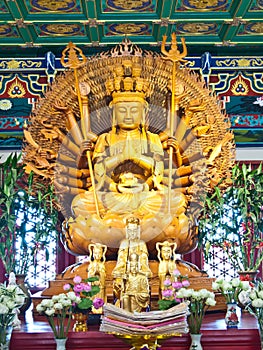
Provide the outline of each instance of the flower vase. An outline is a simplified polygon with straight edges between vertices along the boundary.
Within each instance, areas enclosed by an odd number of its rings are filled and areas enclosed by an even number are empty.
[[[20,314],[24,317],[26,312],[29,308],[31,305],[32,301],[32,297],[28,283],[26,281],[26,275],[24,274],[16,274],[16,282],[17,284],[22,290],[26,296],[24,304],[19,308],[20,312]]]
[[[244,281],[248,281],[254,284],[254,286],[257,282],[257,276],[259,272],[258,270],[254,271],[238,271],[239,277],[240,275],[240,280]]]
[[[66,346],[67,338],[55,338],[56,344],[56,350],[66,350]]]
[[[258,325],[260,337],[261,345],[261,349],[263,349],[263,320],[258,318]]]
[[[87,332],[88,330],[87,324],[88,316],[88,312],[87,314],[83,313],[76,313],[72,315],[72,319],[73,318],[75,322],[74,321],[73,331],[76,332]]]
[[[0,350],[8,350],[9,348],[11,338],[12,334],[13,327],[11,326],[9,326],[3,327],[1,325],[0,330]]]
[[[225,321],[227,328],[237,328],[238,326],[239,321],[237,311],[237,307],[238,309],[237,303],[233,302],[234,303],[227,303],[227,309],[225,317]]]
[[[189,349],[192,350],[201,350],[203,349],[201,343],[201,338],[202,334],[190,334],[191,340],[191,344]]]

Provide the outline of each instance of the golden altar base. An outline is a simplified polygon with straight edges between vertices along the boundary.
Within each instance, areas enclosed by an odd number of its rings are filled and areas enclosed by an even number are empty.
[[[149,334],[145,335],[127,334],[123,334],[112,332],[111,332],[107,334],[111,334],[118,338],[122,340],[133,347],[129,350],[138,350],[143,349],[156,350],[161,348],[161,347],[160,343],[165,340],[176,336],[180,336],[182,335],[178,333],[172,334],[160,334],[156,335],[152,334],[152,335]]]

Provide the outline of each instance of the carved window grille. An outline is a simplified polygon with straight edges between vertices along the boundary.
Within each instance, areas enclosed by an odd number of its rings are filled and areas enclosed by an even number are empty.
[[[234,265],[229,259],[225,251],[221,248],[217,246],[212,244],[209,250],[208,256],[205,262],[204,263],[204,267],[203,269],[208,273],[209,277],[215,277],[213,278],[222,277],[227,280],[238,276],[237,270],[238,271],[237,265]]]
[[[42,289],[48,287],[48,282],[55,279],[56,275],[57,244],[57,240],[56,233],[52,234],[48,247],[49,252],[49,256],[48,261],[43,251],[39,251],[36,256],[37,262],[37,267],[31,266],[27,274],[27,281],[31,289]]]
[[[41,248],[40,244],[34,242],[35,234],[30,231],[31,225],[29,212],[27,217],[29,220],[26,224],[26,230],[27,230],[25,238],[26,244],[29,249],[26,251],[22,251],[20,248],[16,249],[16,262],[23,261],[25,258],[24,254],[34,254],[34,260],[36,263],[31,265],[28,270],[26,276],[26,280],[32,290],[36,290],[43,289],[48,286],[48,281],[53,280],[56,275],[57,243],[57,233],[54,231],[49,232],[46,247],[46,251]],[[17,225],[21,225],[20,221],[23,216],[22,209],[18,209],[17,214]],[[17,237],[16,243],[16,247],[21,247],[21,237]],[[34,214],[32,220],[36,220]]]

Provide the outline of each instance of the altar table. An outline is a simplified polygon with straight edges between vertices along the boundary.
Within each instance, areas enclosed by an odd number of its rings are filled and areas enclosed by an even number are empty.
[[[241,312],[239,328],[235,329],[227,329],[224,320],[224,312],[213,312],[205,315],[202,326],[202,342],[203,350],[261,350],[260,338],[256,319],[247,312]],[[56,347],[52,332],[44,316],[31,315],[22,321],[22,329],[13,331],[10,350],[55,350]],[[90,325],[88,332],[78,333],[70,331],[66,347],[67,350],[98,350],[102,349],[113,350],[117,349],[128,350],[130,347],[121,340],[116,338],[112,335],[105,334],[99,331],[99,325]],[[165,340],[162,344],[162,350],[188,350],[191,342],[189,334],[182,334],[184,335]]]

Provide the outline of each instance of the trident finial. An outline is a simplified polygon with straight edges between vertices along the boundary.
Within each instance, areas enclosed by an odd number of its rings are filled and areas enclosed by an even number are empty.
[[[86,63],[87,59],[85,55],[83,54],[82,50],[78,48],[71,42],[69,42],[69,43],[65,49],[62,52],[61,62],[64,67],[67,67],[75,69]],[[68,54],[68,59],[66,63],[65,59]],[[82,58],[82,60],[79,59]]]
[[[163,39],[161,47],[161,52],[167,57],[162,57],[165,59],[170,60],[174,62],[178,62],[178,61],[182,62],[186,62],[186,61],[182,59],[187,55],[187,50],[184,37],[183,39],[182,37],[181,40],[183,46],[183,50],[182,54],[178,49],[176,37],[176,33],[172,33],[171,49],[168,52],[165,48],[167,37],[165,34],[163,37]]]

